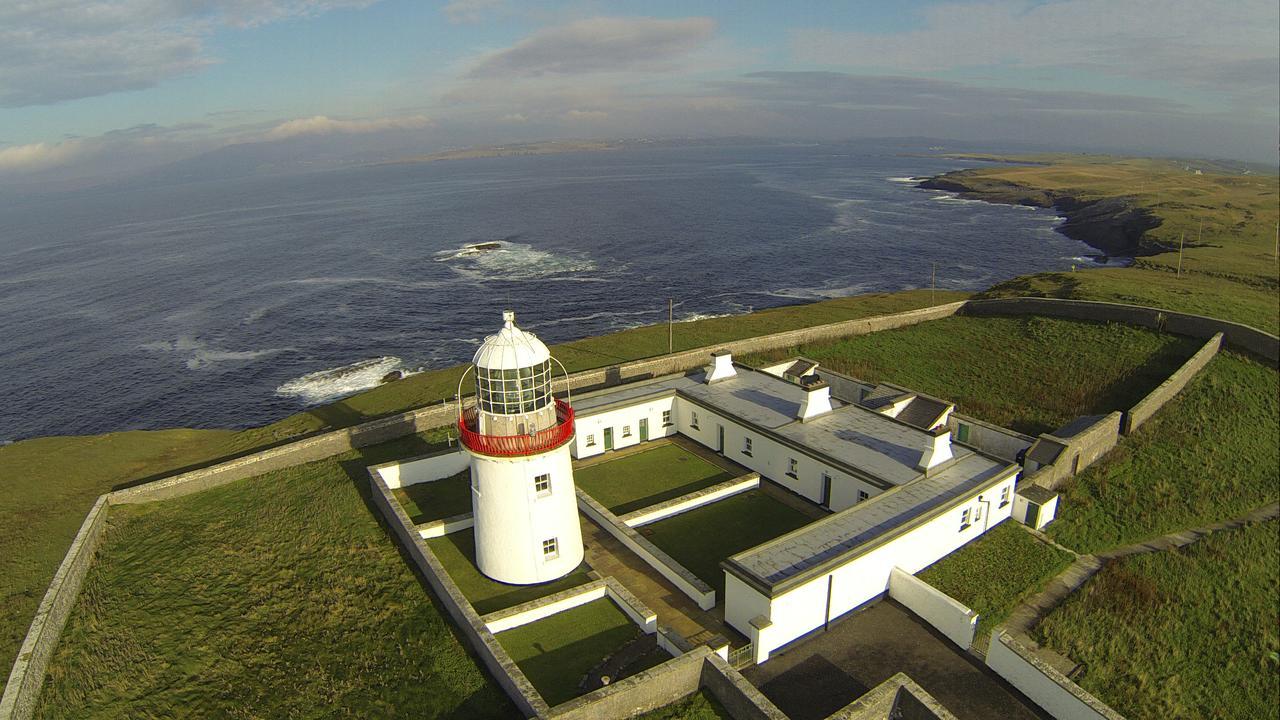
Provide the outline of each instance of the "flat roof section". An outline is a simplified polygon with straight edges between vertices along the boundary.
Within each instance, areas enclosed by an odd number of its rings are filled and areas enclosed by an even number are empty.
[[[804,423],[796,423],[776,430],[780,435],[833,458],[845,464],[895,485],[904,485],[922,474],[918,467],[923,451],[934,441],[929,433],[896,421],[879,413],[854,405],[848,405]]]
[[[817,575],[825,564],[847,562],[873,546],[874,541],[887,539],[893,531],[910,528],[931,513],[1015,471],[1017,467],[1002,464],[975,453],[968,453],[942,471],[889,491],[841,512],[819,520],[793,532],[734,556],[725,564],[753,576],[758,583],[776,589],[779,584],[789,585],[803,581],[810,570]]]
[[[799,410],[807,391],[798,385],[769,374],[738,366],[736,376],[708,385],[703,380],[705,374],[701,372],[681,378],[685,383],[677,388],[682,394],[763,428],[774,429],[797,421]],[[832,398],[832,408],[843,407],[843,402]]]

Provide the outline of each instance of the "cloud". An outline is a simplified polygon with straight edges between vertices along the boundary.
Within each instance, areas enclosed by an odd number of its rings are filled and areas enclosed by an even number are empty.
[[[491,15],[504,11],[506,7],[506,0],[454,0],[444,6],[442,10],[449,22],[456,24],[473,24],[481,22]]]
[[[510,113],[505,115],[500,119],[504,122],[513,123],[524,123],[528,121],[528,117],[522,113]]]
[[[44,170],[69,164],[82,154],[82,143],[77,140],[67,140],[59,143],[49,144],[43,142],[0,148],[0,172],[22,172]]]
[[[276,140],[310,135],[347,134],[363,134],[397,130],[421,129],[431,124],[430,119],[422,115],[358,120],[349,120],[335,119],[320,115],[308,118],[301,118],[281,122],[266,133],[263,139]]]
[[[599,122],[609,119],[609,113],[603,111],[593,110],[586,110],[572,109],[561,115],[562,119],[574,122]]]
[[[193,74],[215,62],[204,49],[204,39],[218,28],[255,26],[289,18],[315,15],[339,7],[363,7],[376,0],[116,0],[34,0],[0,2],[0,107],[23,107],[147,88],[173,78]]]
[[[670,68],[672,61],[688,54],[704,45],[714,34],[715,22],[709,18],[666,19],[597,17],[539,31],[510,47],[483,56],[466,74],[469,79],[536,77],[550,75],[578,75],[611,72],[657,71]]]
[[[939,4],[920,11],[916,29],[887,33],[838,31],[822,28],[796,30],[790,35],[794,51],[800,61],[829,66],[888,68],[904,73],[990,67],[1137,79],[1226,96],[1239,105],[1263,109],[1275,116],[1280,80],[1280,8],[1274,0],[1235,0],[1229,3],[1209,3],[1198,0],[1137,0],[1121,3],[1110,0],[1061,0],[1036,4],[1020,1]]]

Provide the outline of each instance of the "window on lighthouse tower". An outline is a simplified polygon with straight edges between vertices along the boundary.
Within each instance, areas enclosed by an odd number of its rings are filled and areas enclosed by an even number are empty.
[[[545,559],[552,559],[558,556],[558,542],[557,538],[550,538],[542,542],[542,546]]]

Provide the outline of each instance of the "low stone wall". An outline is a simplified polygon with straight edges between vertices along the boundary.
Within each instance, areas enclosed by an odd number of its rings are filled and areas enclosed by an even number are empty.
[[[1132,433],[1169,401],[1173,399],[1217,354],[1222,346],[1224,338],[1223,333],[1216,333],[1210,340],[1167,379],[1130,409],[1125,415],[1121,431],[1125,435]]]
[[[602,579],[597,580],[547,596],[482,616],[481,620],[489,631],[495,634],[522,626],[594,601],[607,597],[606,582]]]
[[[968,439],[961,444],[967,445],[987,454],[1011,463],[1016,462],[1018,453],[1030,447],[1034,443],[1034,438],[972,417],[952,412],[948,419],[947,426],[951,430],[953,442],[958,442],[960,423],[969,427]]]
[[[715,605],[715,591],[692,573],[633,529],[624,524],[614,515],[582,490],[578,488],[577,495],[579,510],[603,528],[694,601],[702,610],[711,610]]]
[[[620,522],[632,528],[638,527],[671,517],[759,487],[760,483],[760,475],[755,471],[730,480],[651,506],[629,513],[619,518]]]
[[[9,675],[4,693],[0,700],[0,718],[7,720],[24,720],[32,716],[39,697],[49,662],[73,606],[107,524],[108,506],[105,496],[100,496],[87,515],[49,586],[41,602]]]
[[[913,720],[917,718],[927,718],[939,720],[958,720],[955,716],[905,673],[899,672],[875,687],[849,705],[828,716],[827,720]]]
[[[559,720],[598,720],[602,718],[627,718],[671,704],[697,691],[707,656],[713,656],[708,648],[700,647],[643,672],[632,676],[552,708],[544,717]]]
[[[968,650],[973,642],[979,615],[961,603],[907,572],[895,567],[890,573],[888,585],[888,595],[936,629],[963,650]]]
[[[1038,657],[1033,643],[1024,636],[1016,638],[1001,627],[992,636],[985,660],[988,666],[1057,720],[1124,720],[1123,716],[1081,688],[1046,661]]]
[[[1236,349],[1245,351],[1266,359],[1274,364],[1280,361],[1280,340],[1277,336],[1247,325],[1208,317],[1136,305],[1095,301],[1023,297],[966,301],[963,313],[967,315],[1039,315],[1091,321],[1125,323],[1207,340],[1216,334],[1222,333],[1227,344]]]
[[[719,656],[713,654],[708,656],[702,667],[700,684],[718,700],[735,720],[787,720],[787,716],[779,709],[753,685]]]
[[[394,489],[409,485],[445,479],[453,476],[469,468],[470,456],[459,447],[421,456],[378,465],[373,468],[390,488]]]
[[[1100,418],[1090,426],[1070,437],[1061,437],[1046,433],[1044,435],[1067,446],[1052,464],[1044,466],[1035,472],[1036,484],[1051,490],[1057,489],[1068,479],[1094,463],[1114,447],[1119,441],[1123,413],[1116,411]]]

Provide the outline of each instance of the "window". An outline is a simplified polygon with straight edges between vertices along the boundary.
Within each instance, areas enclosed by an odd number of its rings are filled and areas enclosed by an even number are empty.
[[[508,415],[532,412],[545,406],[550,402],[550,360],[536,366],[514,370],[502,370],[476,367],[477,394],[480,409],[488,412]]]
[[[869,499],[869,494],[865,491],[860,490],[858,493],[857,502],[860,503],[868,499]]]
[[[743,441],[743,447],[742,454],[749,456],[753,455],[752,454],[752,439],[749,437],[745,437]]]
[[[968,508],[962,509],[960,530],[962,531],[968,528],[971,524],[970,519],[970,509]]]
[[[956,441],[963,443],[968,443],[970,435],[970,425],[963,423],[957,423],[957,428]]]
[[[671,411],[667,410],[662,412],[662,423],[663,427],[667,427],[672,426]]]
[[[693,411],[691,415],[691,420],[690,424],[691,428],[696,430],[699,429],[698,424],[699,420],[697,411]]]
[[[795,479],[797,477],[798,469],[798,461],[794,458],[788,458],[788,469],[787,474]]]
[[[596,445],[595,434],[587,434],[585,441],[585,447],[593,447]]]
[[[999,507],[1004,507],[1009,504],[1009,500],[1011,492],[1011,486],[1004,486],[1001,490]]]
[[[624,425],[622,429],[622,437],[624,438],[631,437],[631,425]]]
[[[549,495],[551,491],[551,482],[549,474],[540,474],[535,477],[534,481],[535,491],[540,495]]]
[[[558,541],[556,537],[542,541],[542,547],[544,555],[544,559],[553,559],[558,557]]]

